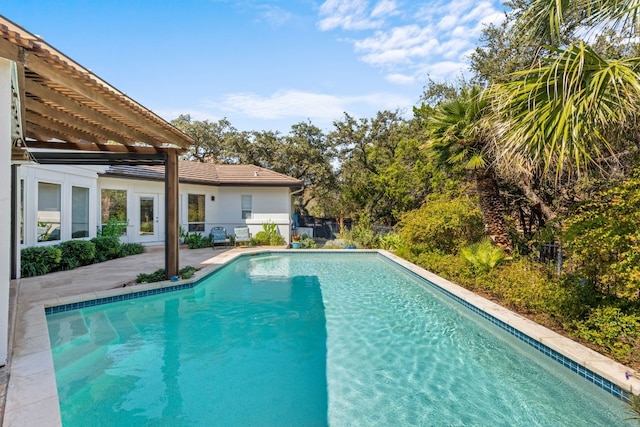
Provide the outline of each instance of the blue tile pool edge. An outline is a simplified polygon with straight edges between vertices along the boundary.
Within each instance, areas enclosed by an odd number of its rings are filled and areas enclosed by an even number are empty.
[[[361,250],[355,251],[349,250],[349,255],[357,255],[365,253],[372,254],[377,254],[417,278],[434,288],[453,300],[514,336],[588,381],[623,401],[629,403],[631,399],[631,394],[613,382],[596,373],[570,358],[540,342],[501,320],[470,303],[463,298],[447,290],[382,252],[377,250]],[[190,281],[167,286],[162,286],[141,291],[131,291],[116,295],[57,305],[45,306],[45,315],[53,314],[111,303],[193,288],[205,279],[219,271],[240,257],[248,257],[266,254],[282,254],[293,255],[313,253],[345,253],[344,250],[299,251],[285,250],[264,250],[250,253],[242,253],[230,258],[216,268],[206,272],[203,276]]]
[[[470,303],[463,298],[438,285],[417,272],[398,262],[394,259],[381,253],[382,256],[402,269],[411,275],[425,282],[430,286],[475,313],[537,350],[546,356],[557,362],[578,375],[619,399],[627,403],[631,402],[631,393],[623,389],[618,385],[604,377],[596,373],[570,358],[533,338],[514,327]]]

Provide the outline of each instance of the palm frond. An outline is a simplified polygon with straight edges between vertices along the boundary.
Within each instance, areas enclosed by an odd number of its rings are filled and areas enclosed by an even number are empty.
[[[556,48],[557,56],[545,59],[540,67],[516,74],[513,81],[495,86],[493,92],[500,118],[507,123],[506,138],[502,146],[504,155],[522,155],[535,163],[540,162],[547,173],[554,167],[557,179],[566,169],[583,172],[606,152],[612,154],[608,141],[604,136],[604,130],[613,126],[619,126],[635,116],[640,95],[640,58],[624,60],[607,61],[599,56],[589,47],[580,43],[564,50]]]

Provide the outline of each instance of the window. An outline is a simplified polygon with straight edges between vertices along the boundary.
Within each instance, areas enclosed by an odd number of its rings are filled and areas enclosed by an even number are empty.
[[[242,195],[241,197],[241,201],[242,219],[251,219],[252,217],[252,196],[250,195]]]
[[[89,190],[88,188],[72,186],[72,238],[81,238],[89,236]]]
[[[188,232],[203,232],[205,229],[205,195],[199,194],[188,194]]]
[[[122,234],[126,236],[127,214],[127,190],[102,189],[101,194],[101,221],[103,228],[110,220],[123,227],[124,230]]]
[[[60,240],[61,200],[61,185],[43,182],[38,182],[38,202],[37,225],[38,241],[49,241]]]

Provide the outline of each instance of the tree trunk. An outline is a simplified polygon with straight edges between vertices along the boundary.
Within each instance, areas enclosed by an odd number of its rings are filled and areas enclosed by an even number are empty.
[[[494,243],[503,249],[505,253],[510,254],[512,249],[512,244],[505,221],[503,205],[500,196],[497,183],[494,175],[492,169],[477,169],[475,173],[476,181],[476,188],[478,193],[481,212],[482,212],[486,230]]]
[[[517,185],[527,198],[529,201],[538,206],[545,219],[545,221],[549,221],[555,218],[557,215],[533,190],[529,185],[523,182],[519,182]]]

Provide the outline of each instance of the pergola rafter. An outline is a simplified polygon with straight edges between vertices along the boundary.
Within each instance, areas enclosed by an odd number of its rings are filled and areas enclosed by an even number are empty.
[[[30,158],[43,162],[62,164],[164,164],[166,171],[166,270],[169,277],[178,273],[178,242],[177,155],[194,143],[190,138],[172,125],[52,47],[39,37],[32,34],[0,15],[0,56],[13,62],[17,71],[17,96],[20,107],[22,141],[16,141],[11,153],[18,161],[25,158],[23,151],[36,148],[50,150],[65,150],[69,154],[57,153],[49,155],[33,151]]]

